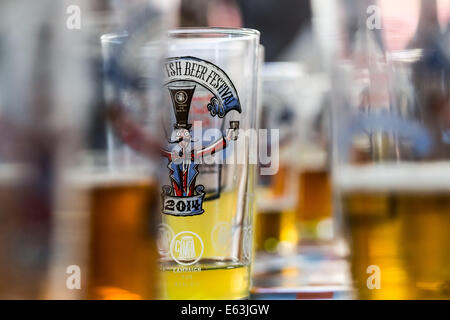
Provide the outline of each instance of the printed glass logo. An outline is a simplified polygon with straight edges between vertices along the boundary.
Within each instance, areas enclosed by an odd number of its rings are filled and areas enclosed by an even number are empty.
[[[191,265],[197,263],[201,258],[203,254],[204,250],[204,245],[202,240],[199,235],[193,232],[189,231],[184,231],[179,233],[173,237],[170,246],[170,253],[173,260],[182,265]]]
[[[188,216],[201,215],[204,211],[202,206],[206,192],[204,185],[196,183],[199,173],[198,167],[200,159],[213,155],[227,148],[230,142],[238,139],[239,121],[231,121],[227,134],[207,145],[195,146],[191,131],[192,125],[191,104],[193,100],[201,101],[205,94],[208,98],[196,113],[202,115],[202,122],[205,120],[220,128],[223,124],[223,119],[229,111],[242,112],[238,96],[233,84],[224,71],[210,62],[192,57],[179,57],[177,58],[169,58],[166,63],[166,85],[173,108],[172,131],[168,140],[169,145],[168,149],[162,151],[163,156],[168,159],[170,185],[163,185],[162,190],[163,213],[176,216]],[[202,114],[209,114],[208,119]]]

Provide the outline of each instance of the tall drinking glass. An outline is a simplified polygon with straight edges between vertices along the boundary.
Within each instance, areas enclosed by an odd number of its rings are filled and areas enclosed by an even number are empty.
[[[164,87],[165,101],[163,119],[165,141],[162,151],[162,222],[159,227],[159,245],[161,276],[161,299],[238,299],[248,297],[250,281],[249,275],[252,250],[252,224],[253,188],[255,155],[251,153],[250,144],[254,133],[257,83],[259,31],[247,29],[233,29],[205,28],[201,29],[180,29],[169,32],[169,42],[168,57],[164,65],[165,80]]]
[[[92,59],[103,61],[102,78],[96,75],[96,104],[92,103],[87,117],[90,125],[85,128],[82,142],[75,148],[67,150],[61,167],[56,205],[57,215],[57,234],[55,238],[58,253],[55,262],[52,297],[83,299],[156,299],[158,273],[156,239],[156,221],[158,217],[159,197],[156,174],[159,152],[158,136],[155,120],[161,107],[160,98],[161,65],[164,51],[164,22],[169,19],[167,13],[147,0],[106,2],[102,4],[112,6],[106,16],[121,17],[111,26],[117,33],[98,36],[90,48],[94,54],[102,52],[102,56],[93,56]],[[66,269],[70,262],[72,277],[66,282]],[[151,50],[147,47],[150,42],[159,42]],[[86,17],[91,14],[93,21],[96,17],[93,12],[86,10]],[[81,282],[75,279],[77,271],[81,273]]]
[[[84,35],[80,33],[72,33],[65,27],[65,1],[54,2],[43,0],[29,1],[1,1],[0,6],[0,132],[0,299],[45,299],[48,286],[48,279],[55,251],[52,244],[55,227],[54,220],[55,184],[59,150],[62,145],[71,145],[76,139],[76,134],[83,125],[90,80],[83,53]]]
[[[330,177],[329,138],[329,92],[328,83],[325,75],[320,73],[306,74],[302,82],[301,107],[299,111],[299,134],[298,141],[299,153],[297,162],[298,166],[298,180],[299,185],[298,202],[296,210],[297,220],[301,242],[305,244],[324,244],[333,239],[333,218],[331,181]]]
[[[271,161],[266,161],[261,157],[260,169],[266,168],[266,175],[259,171],[257,189],[257,205],[255,241],[256,250],[264,252],[284,254],[294,252],[298,239],[295,210],[297,205],[298,181],[293,177],[298,174],[296,160],[293,156],[299,136],[297,124],[299,120],[299,112],[303,99],[299,96],[302,72],[300,64],[292,62],[269,62],[264,64],[262,75],[263,80],[262,109],[260,117],[260,128],[267,131],[267,139],[259,139],[261,154],[266,154]],[[270,168],[275,169],[271,173]]]
[[[450,235],[448,231],[450,226],[450,99],[450,64],[448,48],[441,44],[449,41],[448,20],[441,27],[437,19],[438,6],[434,0],[416,2],[417,14],[409,17],[403,12],[392,12],[389,6],[378,6],[381,22],[378,28],[373,20],[368,20],[368,6],[374,7],[374,2],[340,1],[348,14],[342,18],[344,32],[340,38],[340,61],[334,71],[333,146],[333,181],[344,233],[349,243],[352,276],[356,297],[364,299],[433,299],[450,298]],[[387,15],[398,24],[404,20],[417,22],[411,33],[391,34]]]

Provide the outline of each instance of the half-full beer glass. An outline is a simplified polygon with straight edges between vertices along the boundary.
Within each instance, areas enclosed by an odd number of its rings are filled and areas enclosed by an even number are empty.
[[[159,195],[155,171],[159,157],[159,146],[154,123],[160,108],[159,87],[163,45],[147,50],[147,43],[161,40],[165,35],[162,22],[167,18],[165,12],[145,1],[113,1],[119,7],[122,18],[113,25],[117,33],[99,36],[96,29],[95,47],[102,48],[102,57],[93,57],[103,62],[103,83],[97,78],[96,98],[104,103],[98,103],[96,110],[93,105],[89,113],[90,126],[85,130],[92,133],[75,148],[66,151],[58,182],[57,219],[57,230],[56,241],[58,254],[55,261],[56,277],[53,282],[54,297],[92,299],[156,299],[158,269],[155,231],[157,223]],[[78,290],[67,290],[65,284],[60,278],[69,263],[74,267],[79,267],[83,276]]]
[[[169,32],[168,57],[164,65],[165,80],[163,89],[166,97],[163,118],[164,144],[162,150],[161,178],[162,206],[162,221],[158,228],[161,277],[161,299],[239,299],[248,297],[250,281],[249,277],[252,248],[252,214],[254,167],[255,159],[249,159],[255,118],[259,32],[247,29],[206,29],[180,29]]]
[[[267,160],[260,157],[260,169],[258,173],[257,194],[257,205],[255,243],[256,250],[266,252],[284,254],[292,253],[297,245],[298,237],[295,212],[297,203],[298,183],[294,176],[298,174],[296,160],[293,156],[299,135],[299,131],[297,126],[299,111],[303,97],[299,97],[302,71],[300,64],[292,62],[269,62],[264,64],[262,75],[263,80],[262,107],[260,118],[260,128],[267,131],[267,139],[259,139],[260,153],[274,158]],[[263,174],[263,167],[268,171]],[[279,161],[275,166],[275,159]],[[277,169],[272,172],[270,168]],[[277,148],[271,144],[277,144]],[[276,151],[280,155],[275,155]]]
[[[448,20],[439,26],[436,0],[416,2],[417,16],[407,17],[400,13],[394,22],[399,23],[406,18],[419,20],[411,32],[393,35],[389,33],[389,19],[382,19],[382,28],[369,28],[366,11],[371,2],[347,1],[340,2],[354,15],[345,16],[344,37],[340,37],[341,53],[340,65],[336,67],[334,86],[333,130],[334,134],[333,179],[344,229],[349,244],[351,268],[356,296],[363,299],[450,299],[450,148],[449,51],[441,44],[449,41]],[[383,16],[396,17],[389,6],[380,6]]]

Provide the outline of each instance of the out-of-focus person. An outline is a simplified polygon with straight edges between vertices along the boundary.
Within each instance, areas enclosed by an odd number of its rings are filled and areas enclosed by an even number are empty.
[[[179,13],[180,18],[179,21],[179,27],[217,27],[238,28],[242,27],[242,18],[239,6],[235,0],[210,0],[212,1],[204,0],[182,0]]]

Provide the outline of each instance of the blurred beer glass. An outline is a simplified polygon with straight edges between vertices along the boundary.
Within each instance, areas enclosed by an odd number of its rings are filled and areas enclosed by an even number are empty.
[[[300,82],[302,72],[299,64],[291,62],[272,62],[265,63],[262,74],[263,81],[261,99],[262,108],[259,123],[260,128],[267,131],[267,139],[260,140],[259,149],[273,161],[278,160],[278,170],[275,174],[267,175],[262,175],[258,171],[256,228],[255,233],[255,250],[272,253],[286,254],[293,252],[298,240],[296,215],[295,210],[297,205],[298,189],[298,179],[293,178],[298,175],[295,153],[295,148],[299,134],[297,125],[299,109],[301,108],[302,100],[299,96]],[[273,166],[274,162],[260,164],[260,172],[262,168]],[[272,140],[273,130],[277,130],[278,139]],[[279,151],[279,157],[271,153]],[[277,143],[279,146],[272,146],[271,143]]]
[[[76,149],[71,150],[61,170],[57,205],[58,217],[58,234],[55,241],[60,255],[55,259],[56,271],[70,264],[81,268],[81,290],[68,290],[61,278],[55,275],[52,296],[62,298],[105,299],[155,299],[157,290],[157,256],[155,232],[158,218],[159,198],[156,170],[159,158],[159,148],[158,119],[160,106],[162,59],[165,46],[163,41],[165,25],[172,15],[157,5],[155,1],[115,1],[104,3],[107,23],[100,29],[105,30],[108,24],[116,33],[107,34],[97,38],[97,43],[102,52],[103,68],[103,96],[97,110],[92,106],[89,115],[91,122],[83,141]],[[100,31],[93,15],[91,22],[95,32]]]
[[[169,32],[169,52],[164,68],[165,77],[164,90],[165,98],[163,120],[165,137],[163,142],[161,170],[163,198],[162,209],[162,222],[158,228],[161,277],[161,299],[237,299],[249,297],[250,265],[252,257],[253,207],[253,186],[256,158],[249,144],[256,133],[249,130],[255,128],[259,32],[248,29],[199,28],[174,30]]]
[[[79,33],[67,38],[69,31],[66,27],[65,1],[58,2],[39,0],[31,2],[20,1],[1,1],[0,6],[0,70],[0,128],[1,132],[0,147],[0,299],[37,299],[46,297],[48,275],[53,253],[51,244],[54,227],[54,215],[53,208],[58,148],[61,143],[72,144],[72,132],[78,132],[79,126],[83,121],[89,82],[85,67],[82,63],[82,52],[70,49],[82,44],[83,36]]]
[[[162,34],[161,15],[156,9],[143,3],[142,12],[136,11],[137,19],[142,25],[121,35],[106,35],[101,38],[105,62],[106,82],[105,92],[109,124],[106,132],[107,142],[107,152],[95,155],[92,172],[88,173],[86,187],[90,202],[90,229],[88,298],[115,299],[156,299],[157,281],[157,257],[155,232],[159,202],[159,196],[155,171],[157,163],[154,156],[160,146],[153,141],[158,141],[157,124],[154,120],[158,118],[159,98],[160,69],[163,46],[160,38]],[[147,43],[160,39],[159,48],[148,49]]]
[[[334,238],[333,229],[332,194],[330,176],[329,151],[329,85],[324,73],[307,73],[301,79],[301,89],[297,95],[300,101],[299,116],[297,131],[297,150],[296,165],[298,182],[298,200],[296,208],[296,216],[301,243],[323,243]]]
[[[448,20],[439,26],[437,15],[439,8],[433,0],[420,1],[417,26],[409,35],[406,44],[396,43],[384,15],[389,15],[388,8],[380,7],[381,28],[369,28],[367,8],[375,3],[360,1],[340,1],[345,13],[341,20],[344,24],[341,29],[339,64],[335,66],[333,89],[333,181],[344,233],[348,241],[351,252],[351,268],[356,297],[365,299],[450,299],[450,232],[450,146],[449,142],[450,122],[449,49],[441,44],[449,42]],[[399,15],[390,16],[392,22],[413,19],[398,9]]]

